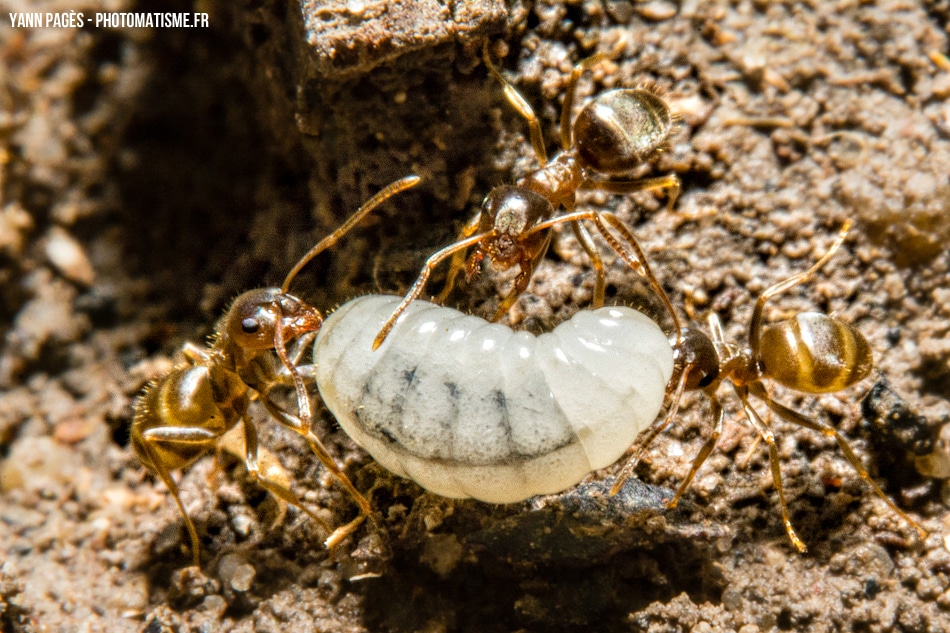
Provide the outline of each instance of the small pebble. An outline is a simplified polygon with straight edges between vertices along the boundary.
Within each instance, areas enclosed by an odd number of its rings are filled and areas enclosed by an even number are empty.
[[[76,283],[86,286],[91,286],[95,279],[95,272],[92,265],[80,243],[61,227],[54,226],[49,232],[45,249],[46,256],[52,265],[66,278]]]
[[[639,12],[642,17],[649,20],[659,21],[671,19],[676,15],[676,6],[672,3],[660,0],[656,0],[648,3],[638,9]]]
[[[246,592],[250,587],[256,575],[256,570],[249,564],[239,554],[230,554],[223,557],[220,562],[218,568],[218,573],[221,580],[229,585],[234,591],[241,592]]]

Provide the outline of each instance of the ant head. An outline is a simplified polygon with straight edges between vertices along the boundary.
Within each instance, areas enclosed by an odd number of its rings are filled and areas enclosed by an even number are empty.
[[[674,117],[669,107],[664,100],[652,92],[641,89],[616,89],[600,94],[583,108],[574,123],[574,135],[578,156],[585,165],[604,174],[619,175],[632,169],[662,147],[672,128]]]
[[[476,250],[483,252],[482,257],[488,256],[497,268],[503,270],[524,260],[533,258],[540,249],[546,246],[548,237],[546,233],[532,232],[531,228],[553,214],[552,205],[548,198],[522,186],[498,186],[486,196],[482,208],[483,217],[492,224]]]
[[[542,219],[549,217],[553,214],[552,204],[548,199],[538,193],[524,187],[508,185],[502,185],[491,190],[484,200],[482,206],[483,214],[492,224],[492,232],[497,235],[504,234],[518,238]]]
[[[309,331],[317,330],[322,322],[322,316],[316,309],[297,298],[277,288],[265,288],[245,292],[234,301],[225,318],[226,335],[238,346],[247,350],[264,350],[274,348],[280,340],[289,340]]]
[[[705,389],[719,377],[720,367],[720,357],[712,340],[700,330],[688,327],[684,327],[681,332],[682,336],[682,341],[678,347],[674,342],[674,355],[677,365],[683,368],[679,371],[688,371],[685,386],[687,390]]]

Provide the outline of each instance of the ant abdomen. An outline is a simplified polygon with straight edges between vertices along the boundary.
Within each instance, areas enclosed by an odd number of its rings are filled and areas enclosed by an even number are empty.
[[[785,386],[795,390],[815,394],[836,392],[851,386],[865,378],[873,368],[873,358],[870,346],[865,337],[850,324],[821,313],[806,312],[780,323],[763,328],[760,341],[760,357],[765,366],[765,374]]]
[[[248,408],[249,402],[246,385],[232,372],[205,366],[175,369],[159,381],[149,386],[136,404],[132,437],[132,448],[141,461],[153,471],[160,464],[164,469],[171,470],[187,467],[209,451],[215,445],[217,438],[235,425]],[[146,448],[145,433],[150,429],[167,429],[176,427],[180,429],[200,428],[208,432],[208,439],[204,442],[193,440],[187,443],[168,445],[161,443],[149,443]]]
[[[673,115],[668,105],[657,95],[647,90],[639,89],[616,89],[602,93],[583,108],[575,121],[573,132],[578,155],[584,164],[601,173],[616,175],[629,171],[644,162],[648,157],[659,149],[669,136],[673,123]]]

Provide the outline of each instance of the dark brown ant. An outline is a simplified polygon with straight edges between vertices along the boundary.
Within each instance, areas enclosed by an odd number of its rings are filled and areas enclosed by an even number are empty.
[[[514,184],[496,187],[488,194],[476,216],[462,228],[458,241],[430,255],[417,279],[377,335],[372,348],[377,349],[407,306],[420,296],[434,268],[448,257],[453,257],[444,288],[436,300],[441,304],[452,290],[458,273],[464,268],[467,280],[476,274],[483,259],[489,259],[497,270],[506,270],[515,265],[521,268],[508,295],[502,300],[493,320],[501,319],[526,289],[533,273],[552,240],[551,227],[569,222],[578,240],[590,258],[596,273],[593,307],[603,306],[605,287],[604,265],[582,220],[592,222],[611,247],[633,268],[645,276],[658,295],[664,300],[677,332],[681,329],[674,310],[650,268],[642,250],[630,230],[612,213],[604,211],[572,212],[578,190],[601,190],[621,194],[654,189],[670,189],[668,206],[672,208],[681,188],[676,175],[630,180],[614,179],[632,170],[665,146],[675,119],[667,103],[653,91],[642,89],[615,89],[601,93],[583,108],[571,126],[571,116],[577,82],[584,72],[606,59],[604,55],[593,55],[575,66],[569,79],[560,118],[561,151],[548,161],[540,122],[523,96],[503,77],[490,60],[486,45],[483,57],[490,73],[501,83],[507,100],[529,124],[532,145],[541,167]],[[475,248],[466,263],[465,252],[470,246]],[[555,216],[560,206],[568,213]],[[617,240],[610,227],[623,238]]]
[[[222,437],[240,422],[244,431],[245,464],[249,473],[266,489],[279,499],[302,510],[330,534],[326,544],[330,548],[355,530],[371,511],[370,503],[359,493],[313,432],[310,399],[298,362],[323,322],[320,311],[287,292],[291,282],[308,261],[334,244],[370,212],[392,196],[419,183],[420,177],[410,176],[390,184],[367,201],[345,223],[311,249],[292,269],[280,287],[251,290],[239,296],[216,326],[213,344],[205,349],[187,342],[182,350],[187,362],[147,386],[137,401],[131,429],[131,447],[144,465],[162,479],[178,506],[190,536],[195,567],[200,565],[200,549],[197,531],[185,509],[170,471],[188,466],[217,446]],[[287,486],[262,472],[258,461],[258,434],[247,413],[251,400],[257,400],[276,421],[302,436],[322,463],[348,491],[360,508],[360,516],[334,532],[322,519],[306,508]],[[296,392],[298,415],[291,413],[274,402],[269,393],[277,386],[292,386]]]
[[[718,316],[711,314],[709,320],[712,339],[695,328],[685,328],[681,334],[681,342],[673,348],[678,367],[673,379],[677,384],[668,415],[652,426],[622,469],[611,489],[615,495],[636,466],[643,451],[671,422],[676,413],[681,395],[686,390],[701,390],[709,399],[714,421],[713,431],[693,461],[687,475],[667,505],[674,509],[699,469],[715,447],[722,430],[724,415],[718,392],[723,381],[731,383],[749,422],[768,447],[772,477],[777,490],[786,532],[797,549],[804,554],[806,546],[797,535],[790,521],[781,476],[779,457],[772,428],[757,412],[750,402],[750,396],[759,399],[773,412],[785,420],[835,439],[845,456],[860,476],[891,509],[910,524],[924,538],[928,533],[896,505],[872,479],[845,438],[832,426],[812,419],[774,400],[763,382],[769,378],[790,389],[811,394],[833,393],[854,385],[869,375],[874,367],[870,344],[856,328],[840,319],[820,313],[806,312],[772,325],[762,326],[764,308],[768,300],[812,278],[831,258],[842,244],[850,227],[848,220],[828,251],[810,268],[768,288],[758,297],[752,314],[747,347],[726,343]]]

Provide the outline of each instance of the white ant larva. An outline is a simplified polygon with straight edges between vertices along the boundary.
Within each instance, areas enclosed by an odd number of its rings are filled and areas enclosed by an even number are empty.
[[[346,432],[384,467],[442,496],[506,503],[565,490],[594,470],[608,466],[622,456],[641,430],[650,425],[660,410],[673,369],[673,353],[667,337],[652,319],[627,307],[611,307],[581,311],[551,331],[537,336],[420,300],[409,304],[388,338],[374,354],[369,345],[401,297],[368,295],[349,301],[326,319],[314,345],[315,374],[322,398]]]

